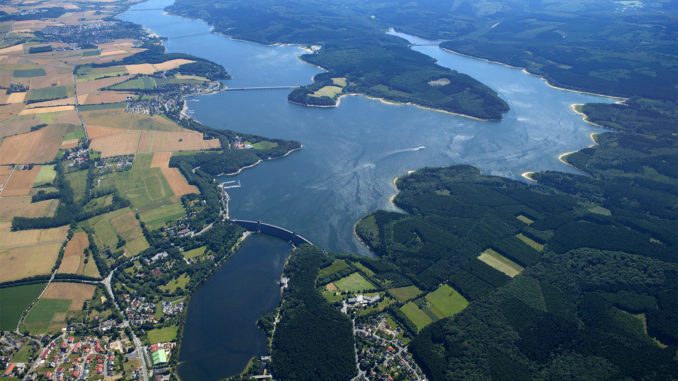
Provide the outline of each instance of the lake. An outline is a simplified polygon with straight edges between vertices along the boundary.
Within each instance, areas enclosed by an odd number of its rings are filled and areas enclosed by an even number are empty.
[[[522,172],[543,170],[574,171],[557,159],[559,154],[580,149],[592,144],[589,133],[603,131],[585,122],[571,108],[572,103],[611,102],[615,99],[564,91],[549,87],[544,81],[520,70],[446,52],[435,46],[418,46],[413,49],[435,58],[439,64],[470,75],[494,89],[512,107],[501,122],[483,122],[406,105],[392,105],[360,96],[345,96],[337,108],[310,108],[287,103],[288,90],[224,92],[188,99],[189,112],[198,120],[210,126],[266,136],[301,141],[305,148],[283,159],[266,162],[230,178],[240,180],[242,187],[230,189],[230,217],[241,219],[259,220],[295,231],[325,250],[370,255],[353,235],[353,226],[361,216],[378,209],[395,210],[389,199],[395,192],[393,178],[424,166],[475,165],[484,173],[519,179]],[[166,45],[168,52],[182,52],[205,58],[223,65],[234,78],[224,82],[228,87],[305,85],[321,70],[298,59],[304,50],[296,46],[264,46],[235,40],[213,33],[206,23],[170,15],[159,10],[171,4],[173,0],[153,0],[132,6],[120,19],[140,24],[161,36],[167,37]],[[230,284],[222,273],[253,271],[247,276],[258,277],[258,266],[233,271],[238,259],[251,254],[243,254],[244,247],[195,296],[190,306],[182,353],[182,375],[192,372],[211,372],[205,379],[225,376],[241,369],[248,356],[259,353],[259,344],[244,348],[262,338],[253,331],[232,336],[221,331],[231,329],[218,314],[227,311],[234,315],[247,312],[249,320],[242,324],[253,329],[256,316],[248,310],[267,311],[262,305],[268,294],[253,295],[247,306],[235,310],[216,296],[238,294],[238,283]],[[240,367],[221,365],[219,361],[229,362],[232,358],[244,359]],[[279,279],[279,271],[264,278],[271,281]],[[215,345],[223,350],[212,355]],[[219,342],[210,341],[210,332]],[[416,37],[401,35],[409,40]]]

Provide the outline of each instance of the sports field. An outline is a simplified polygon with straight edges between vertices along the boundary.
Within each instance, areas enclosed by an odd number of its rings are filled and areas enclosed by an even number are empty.
[[[502,272],[508,276],[513,278],[525,269],[521,266],[491,249],[487,249],[477,257],[479,260],[483,262],[497,270]]]
[[[351,292],[356,292],[374,290],[375,286],[373,285],[359,273],[356,272],[333,283],[341,290]]]
[[[411,299],[415,298],[421,294],[422,292],[420,289],[413,285],[404,287],[396,288],[392,288],[387,290],[387,292],[397,299],[400,302],[404,302]]]
[[[400,309],[412,323],[414,323],[418,331],[419,331],[429,324],[433,322],[431,318],[413,302],[410,302],[405,305],[400,308]]]
[[[426,300],[431,304],[428,307],[434,314],[440,318],[448,317],[452,316],[461,311],[469,304],[467,300],[449,285],[446,284],[439,287],[439,288],[425,296]]]
[[[30,285],[2,288],[0,288],[0,313],[0,330],[5,331],[10,330],[14,330],[22,313],[29,305],[40,293],[45,288],[45,283],[39,283]]]

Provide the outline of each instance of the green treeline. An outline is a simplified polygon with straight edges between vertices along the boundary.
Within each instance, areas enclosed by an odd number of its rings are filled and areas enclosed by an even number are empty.
[[[178,1],[167,9],[177,14],[204,19],[220,31],[236,38],[267,44],[288,43],[316,44],[323,47],[316,53],[302,56],[305,61],[323,67],[331,76],[347,78],[348,86],[343,92],[354,92],[398,102],[410,103],[489,120],[500,120],[504,112],[508,111],[508,106],[493,90],[470,77],[437,65],[430,57],[411,50],[406,41],[385,34],[382,25],[365,18],[365,13],[355,7],[310,1],[278,3],[267,0],[250,1],[245,3],[202,1]],[[314,97],[308,95],[326,84],[321,83],[298,89],[290,94],[289,100],[297,103],[327,106],[335,105],[336,99],[328,96]],[[428,82],[446,79],[450,83],[432,84]]]
[[[352,329],[352,324],[349,318],[330,305],[320,294],[315,287],[319,267],[325,254],[316,247],[305,245],[294,250],[285,268],[285,273],[289,278],[289,284],[285,292],[278,322],[273,339],[272,358],[272,369],[276,379],[283,380],[347,380],[357,375]]]

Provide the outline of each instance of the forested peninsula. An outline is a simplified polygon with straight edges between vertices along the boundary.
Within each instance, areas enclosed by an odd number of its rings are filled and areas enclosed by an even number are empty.
[[[509,107],[492,89],[468,76],[437,65],[433,59],[423,54],[411,50],[407,42],[399,38],[386,35],[382,26],[359,14],[354,10],[327,6],[310,2],[301,5],[293,3],[274,4],[268,0],[261,0],[244,3],[180,0],[168,8],[169,12],[188,17],[204,19],[218,31],[232,37],[264,44],[287,43],[301,44],[314,47],[315,51],[301,57],[304,61],[321,67],[328,72],[315,76],[313,84],[296,89],[287,98],[294,103],[316,106],[334,106],[342,95],[357,93],[393,102],[407,103],[486,120],[500,120]],[[297,5],[304,8],[303,16],[296,13]]]

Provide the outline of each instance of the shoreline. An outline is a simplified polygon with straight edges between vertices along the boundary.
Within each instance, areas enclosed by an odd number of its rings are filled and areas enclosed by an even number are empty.
[[[536,172],[532,171],[522,172],[521,177],[522,177],[529,181],[534,183],[538,183],[539,182],[530,176]]]
[[[300,150],[305,147],[302,144],[300,147],[291,149],[284,154],[280,156],[272,157],[265,159],[260,159],[256,162],[252,164],[241,167],[235,172],[227,173],[221,173],[215,176],[216,177],[228,176],[232,176],[240,174],[244,170],[254,167],[261,163],[265,161],[269,161],[279,159],[286,157],[292,153],[296,151]]]
[[[588,91],[578,90],[561,87],[551,84],[544,76],[529,72],[526,68],[515,66],[501,62],[466,54],[442,47],[439,45],[438,47],[442,50],[453,54],[486,62],[503,66],[509,68],[521,71],[529,75],[533,76],[542,80],[551,88],[563,91],[566,91],[580,94],[596,96],[619,100],[616,102],[626,102],[629,98],[596,93]]]

